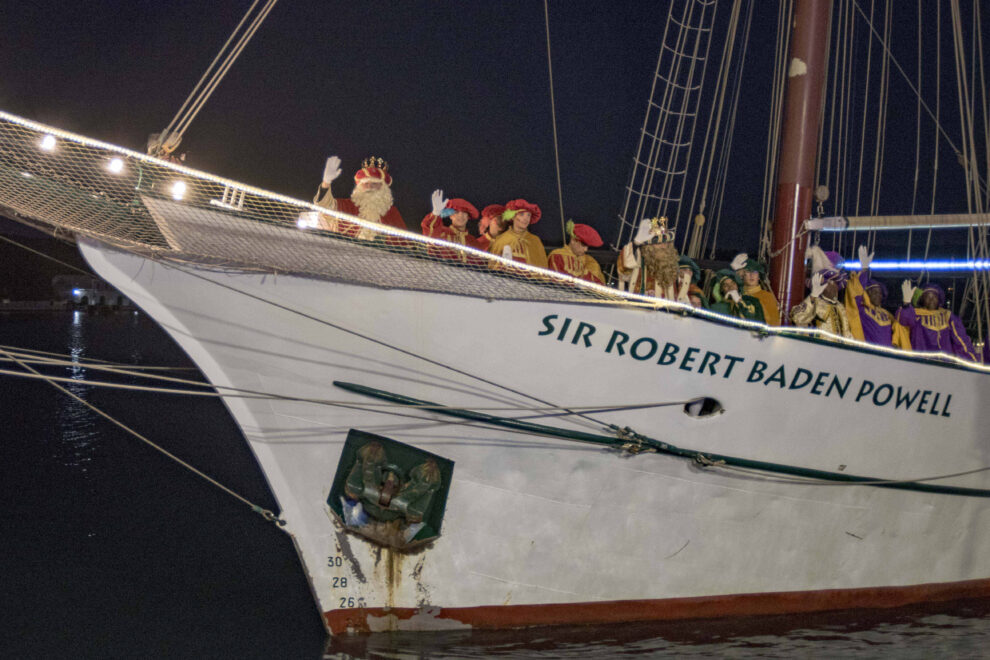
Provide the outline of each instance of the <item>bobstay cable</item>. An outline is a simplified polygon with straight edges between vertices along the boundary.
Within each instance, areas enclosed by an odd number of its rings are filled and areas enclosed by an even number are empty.
[[[739,468],[803,478],[808,481],[787,479],[787,483],[799,483],[809,485],[864,485],[902,490],[985,498],[990,498],[990,490],[922,483],[990,470],[990,466],[953,474],[909,480],[889,480],[821,470],[771,462],[761,461],[682,448],[638,433],[627,427],[609,426],[615,437],[572,430],[490,415],[471,410],[450,407],[353,383],[334,381],[335,386],[348,391],[380,399],[414,406],[419,409],[483,423],[493,426],[520,430],[535,434],[588,443],[635,453],[652,452],[688,459],[703,467]]]

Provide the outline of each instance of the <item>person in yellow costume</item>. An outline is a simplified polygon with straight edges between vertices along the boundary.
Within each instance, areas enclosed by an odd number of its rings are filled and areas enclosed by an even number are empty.
[[[881,306],[887,295],[886,287],[881,283],[870,278],[869,268],[874,256],[865,246],[859,246],[860,270],[852,274],[848,281],[845,293],[845,307],[851,330],[854,338],[874,344],[888,346],[895,345],[902,348],[910,349],[910,345],[906,341],[906,334],[899,334],[895,336],[894,329],[895,324],[893,315]]]
[[[741,278],[742,284],[741,293],[754,298],[759,301],[762,308],[764,321],[768,326],[780,326],[780,317],[779,304],[772,291],[764,287],[762,281],[766,274],[766,269],[764,265],[756,260],[749,258],[746,253],[740,253],[732,260],[730,267]]]
[[[548,264],[546,252],[541,240],[536,236],[528,231],[528,227],[538,222],[541,216],[540,208],[535,204],[530,203],[523,199],[516,199],[507,203],[502,217],[511,223],[510,227],[493,241],[489,249],[491,253],[523,263],[546,269]]]
[[[550,270],[567,274],[573,277],[604,285],[605,279],[600,267],[593,257],[587,254],[589,247],[599,247],[603,245],[603,241],[598,233],[591,227],[585,224],[576,224],[572,221],[568,221],[566,228],[568,234],[571,238],[568,244],[551,252],[548,258],[548,266]]]

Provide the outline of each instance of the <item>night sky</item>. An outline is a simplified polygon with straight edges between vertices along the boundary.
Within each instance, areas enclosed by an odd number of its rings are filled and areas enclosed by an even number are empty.
[[[555,176],[543,5],[542,1],[338,3],[284,0],[277,5],[185,135],[182,147],[189,166],[299,198],[310,200],[319,182],[326,155],[340,155],[345,173],[333,186],[338,197],[350,194],[350,177],[366,155],[382,156],[391,162],[397,206],[414,229],[428,209],[430,192],[436,187],[481,206],[522,196],[541,205],[545,215],[534,230],[549,242],[560,242],[560,217]],[[248,0],[150,2],[142,0],[71,3],[43,0],[27,3],[5,1],[0,16],[0,109],[143,152],[148,134],[165,128],[248,7]],[[612,238],[646,107],[668,5],[641,1],[591,2],[550,2],[550,26],[565,211],[568,217],[596,226],[607,240]],[[769,85],[769,70],[754,80]]]
[[[307,200],[319,183],[325,157],[333,152],[343,158],[344,174],[333,187],[339,197],[350,193],[350,177],[366,155],[382,156],[391,162],[397,205],[412,225],[429,210],[429,194],[436,186],[481,206],[521,196],[539,202],[545,210],[542,230],[559,230],[542,3],[423,2],[345,3],[282,1],[274,9],[189,130],[182,145],[189,166]],[[142,151],[148,134],[164,129],[250,4],[244,0],[147,2],[139,1],[69,3],[44,1],[5,4],[0,25],[0,109]],[[567,213],[603,227],[619,206],[649,89],[665,7],[641,2],[572,3],[551,17]]]
[[[327,155],[340,155],[345,173],[333,186],[338,197],[350,194],[352,174],[367,155],[383,156],[391,163],[396,203],[410,227],[417,230],[434,188],[471,200],[478,207],[522,196],[541,205],[544,219],[532,229],[550,244],[562,240],[554,163],[543,2],[531,0],[505,2],[404,0],[369,3],[281,0],[186,133],[182,147],[189,166],[308,201],[316,191]],[[0,0],[0,109],[143,152],[148,134],[164,129],[246,11],[249,0],[192,1],[106,0],[85,2]],[[607,242],[616,240],[616,224],[643,120],[668,9],[667,2],[560,0],[550,2],[550,26],[565,215],[597,227]],[[777,2],[753,2],[754,15],[718,247],[756,252],[762,188]],[[913,95],[897,74],[893,74],[880,212],[903,213],[911,210],[915,121]],[[895,3],[893,48],[898,60],[913,74],[918,7],[913,3]],[[939,211],[965,212],[965,198],[950,179],[960,172],[955,155],[944,144],[940,154]],[[830,184],[834,196],[825,213],[854,213],[850,199],[860,186],[850,165],[846,182]],[[870,123],[844,127],[852,156],[877,130]],[[958,122],[954,79],[942,82],[943,122]],[[943,18],[943,69],[951,69],[951,32]],[[874,41],[872,79],[856,73],[863,85],[875,88],[880,58]],[[928,210],[928,169],[922,167],[919,212]],[[932,71],[923,71],[927,101],[933,105]],[[926,31],[934,30],[933,3],[924,3]],[[731,3],[718,4],[717,23],[724,26]],[[926,125],[922,138],[925,149],[933,146],[933,131]],[[855,13],[856,35],[867,35],[864,19]],[[870,55],[863,40],[854,54],[862,62]],[[935,52],[927,46],[923,65],[934,66]],[[862,151],[869,161],[874,149],[868,141]]]

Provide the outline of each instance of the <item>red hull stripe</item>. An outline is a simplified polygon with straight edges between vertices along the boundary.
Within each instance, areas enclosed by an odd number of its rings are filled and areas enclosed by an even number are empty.
[[[453,628],[465,624],[478,628],[509,628],[569,624],[590,624],[691,619],[709,619],[726,617],[816,612],[863,608],[890,608],[926,602],[937,602],[990,597],[990,578],[948,583],[936,583],[908,586],[785,592],[663,599],[450,608],[426,607],[435,626],[447,618]],[[351,632],[371,632],[366,618],[392,616],[395,628],[404,627],[398,621],[410,619],[422,610],[414,608],[356,608],[334,610],[324,613],[325,623],[332,634]]]

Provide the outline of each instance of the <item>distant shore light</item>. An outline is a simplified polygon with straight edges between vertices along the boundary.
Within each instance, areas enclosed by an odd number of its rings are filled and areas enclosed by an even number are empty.
[[[44,136],[41,141],[39,145],[42,150],[51,152],[55,150],[56,144],[56,140],[54,136],[49,134]]]
[[[187,188],[185,181],[176,181],[171,188],[171,193],[173,200],[180,201],[184,198]]]
[[[120,157],[115,157],[108,162],[106,167],[110,172],[114,174],[118,174],[122,172],[124,168],[124,162]]]

